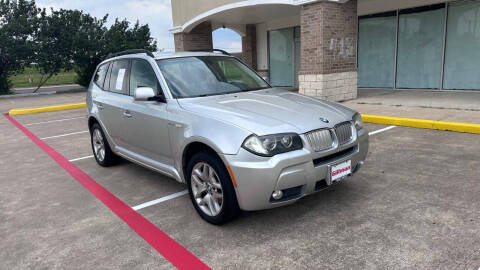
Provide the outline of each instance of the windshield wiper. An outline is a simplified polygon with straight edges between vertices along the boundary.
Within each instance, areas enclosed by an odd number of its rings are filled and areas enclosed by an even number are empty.
[[[246,90],[243,91],[245,92],[252,91],[256,91],[261,90],[268,89],[271,87],[257,87],[259,88],[254,88]]]
[[[221,95],[225,93],[216,93],[214,94],[203,94],[190,96],[184,97],[181,98],[191,98],[202,97],[206,97],[210,96]]]
[[[231,92],[214,93],[210,94],[205,94],[195,95],[183,97],[180,98],[190,98],[205,97],[221,95],[236,94],[244,92],[254,91],[266,89],[268,89],[271,87],[260,87],[258,88],[249,89],[245,90],[242,90]]]

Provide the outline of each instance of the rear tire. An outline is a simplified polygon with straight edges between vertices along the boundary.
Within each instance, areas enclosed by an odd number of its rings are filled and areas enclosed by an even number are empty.
[[[98,123],[92,125],[90,132],[91,136],[91,140],[92,150],[96,161],[100,166],[104,167],[108,167],[117,164],[119,158],[113,153],[107,140],[102,129]]]
[[[210,223],[216,225],[220,225],[228,222],[236,218],[240,213],[235,191],[229,173],[220,158],[213,154],[205,151],[194,154],[188,163],[186,178],[191,201],[201,218]]]

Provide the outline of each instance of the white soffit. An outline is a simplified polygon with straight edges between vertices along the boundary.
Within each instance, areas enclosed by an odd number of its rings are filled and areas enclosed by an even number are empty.
[[[289,8],[292,11],[299,8],[300,5],[316,2],[319,0],[245,0],[217,7],[201,14],[191,19],[181,26],[176,26],[170,29],[171,33],[189,32],[198,24],[209,19],[214,19],[214,23],[219,24],[232,25],[247,24],[252,24],[264,22],[269,17],[268,15],[278,18],[282,16],[292,16],[291,12],[288,12]],[[342,3],[348,2],[350,0],[322,0],[324,1]],[[257,6],[254,10],[248,8],[248,7]]]

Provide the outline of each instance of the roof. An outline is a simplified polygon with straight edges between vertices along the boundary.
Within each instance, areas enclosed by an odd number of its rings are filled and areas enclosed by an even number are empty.
[[[202,52],[198,51],[200,52],[168,52],[154,53],[155,59],[177,58],[180,57],[201,56],[230,56],[228,55],[216,52]]]
[[[185,57],[202,56],[217,56],[234,57],[229,55],[218,52],[207,52],[199,51],[197,52],[157,52],[153,53],[154,57],[152,57],[156,60]],[[133,57],[146,58],[151,58],[145,53],[130,53],[132,54],[127,54],[116,56],[109,58],[106,59],[100,63],[100,65],[107,62],[114,60],[122,59],[135,58]]]

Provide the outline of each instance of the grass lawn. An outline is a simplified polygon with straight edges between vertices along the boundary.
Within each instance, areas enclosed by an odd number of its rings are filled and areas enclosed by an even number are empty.
[[[11,82],[13,88],[29,87],[36,87],[38,84],[42,76],[36,68],[26,68],[22,74],[15,75],[10,77]],[[75,72],[71,71],[63,71],[49,79],[43,86],[52,85],[75,84],[77,76]]]

